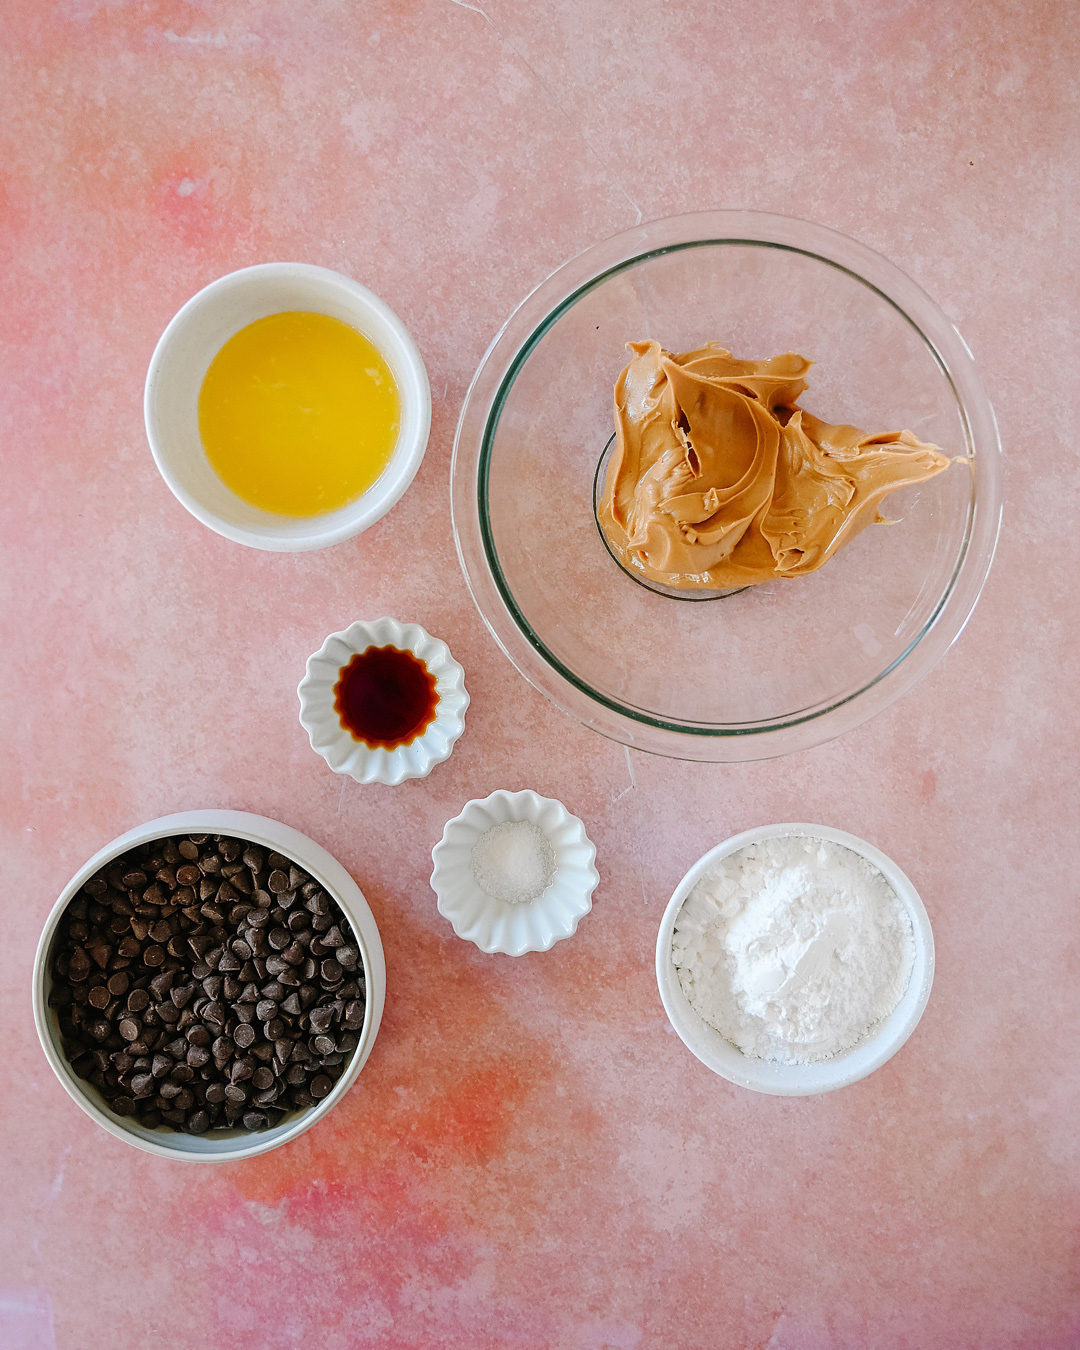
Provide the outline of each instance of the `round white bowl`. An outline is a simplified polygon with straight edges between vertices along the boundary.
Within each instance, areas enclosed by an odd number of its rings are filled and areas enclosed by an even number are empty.
[[[313,747],[335,772],[347,774],[363,784],[379,782],[393,787],[408,779],[426,777],[435,765],[447,760],[464,729],[464,717],[470,701],[464,682],[464,672],[445,643],[429,634],[423,627],[385,617],[375,621],[356,621],[347,629],[329,636],[318,651],[308,658],[305,676],[297,688],[300,705],[299,717]],[[334,706],[334,689],[342,669],[354,656],[372,647],[391,646],[414,653],[435,677],[438,701],[435,719],[422,734],[409,743],[392,749],[373,748],[355,738],[342,724]]]
[[[934,940],[926,910],[912,883],[894,862],[874,846],[856,836],[828,827],[802,823],[788,823],[757,828],[736,835],[707,852],[681,879],[661,920],[656,949],[656,973],[661,999],[673,1027],[685,1045],[703,1064],[728,1081],[752,1090],[773,1095],[800,1096],[827,1092],[858,1081],[876,1070],[898,1051],[917,1026],[930,994],[934,971]],[[673,934],[678,913],[694,885],[720,860],[751,844],[768,839],[800,835],[841,845],[864,857],[880,871],[897,896],[911,920],[915,951],[909,985],[894,1010],[852,1048],[825,1061],[804,1065],[780,1063],[746,1056],[699,1016],[683,992],[671,954]]]
[[[425,453],[430,427],[431,403],[427,374],[418,349],[402,322],[380,298],[352,279],[325,268],[299,263],[269,263],[243,269],[214,281],[189,300],[169,323],[156,346],[147,374],[144,396],[145,426],[155,461],[172,494],[203,524],[234,542],[271,551],[301,551],[325,547],[352,537],[376,522],[394,506],[413,480]],[[226,341],[246,326],[269,315],[289,311],[317,312],[336,318],[362,333],[384,356],[397,384],[401,401],[401,426],[389,464],[373,485],[352,503],[325,514],[295,518],[271,513],[243,501],[226,486],[208,462],[198,430],[198,396],[209,365]]]
[[[548,950],[557,942],[573,936],[581,918],[592,910],[591,894],[600,880],[595,864],[596,851],[580,819],[568,812],[562,802],[540,796],[531,790],[512,792],[497,790],[484,799],[473,799],[445,826],[442,838],[432,851],[433,871],[430,883],[437,896],[439,912],[450,921],[457,936],[470,941],[486,952],[518,956],[531,952]],[[529,821],[543,831],[555,851],[556,869],[552,882],[536,900],[509,904],[484,892],[473,875],[471,856],[476,841],[490,829],[508,821]]]
[[[363,1067],[375,1041],[383,1012],[386,982],[384,954],[378,929],[364,896],[345,868],[318,844],[296,830],[265,817],[238,811],[196,810],[165,816],[130,830],[102,848],[81,867],[62,892],[50,914],[38,943],[33,978],[33,1005],[36,1028],[47,1059],[62,1084],[77,1105],[110,1134],[145,1151],[167,1158],[201,1162],[237,1161],[259,1155],[287,1143],[319,1121],[343,1098]],[[350,1061],[328,1095],[314,1107],[285,1116],[276,1127],[259,1131],[218,1129],[203,1135],[149,1128],[112,1112],[96,1087],[74,1074],[64,1053],[56,1011],[47,1003],[52,986],[50,954],[59,921],[82,886],[104,865],[134,846],[162,838],[196,832],[232,835],[282,853],[311,874],[340,907],[352,927],[360,949],[365,975],[366,999],[364,1023]]]

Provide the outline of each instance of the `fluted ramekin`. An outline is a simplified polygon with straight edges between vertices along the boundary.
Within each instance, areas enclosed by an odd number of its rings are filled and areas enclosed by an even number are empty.
[[[439,912],[450,921],[458,937],[474,942],[482,951],[517,956],[536,951],[544,951],[575,933],[580,919],[592,909],[591,894],[600,880],[595,864],[596,849],[585,832],[584,824],[560,802],[529,791],[511,792],[498,790],[482,800],[470,800],[459,815],[446,824],[442,838],[432,851],[434,868],[430,883],[437,896]],[[527,821],[539,827],[553,847],[557,870],[545,891],[533,900],[513,904],[487,895],[474,877],[471,853],[476,842],[489,830],[508,821]]]
[[[299,717],[313,747],[335,772],[347,774],[359,782],[397,785],[408,779],[426,777],[435,765],[447,759],[464,729],[464,718],[470,699],[465,687],[463,667],[453,658],[447,645],[417,624],[408,624],[386,617],[373,621],[357,621],[341,632],[333,633],[307,661],[306,673],[297,690],[300,702]],[[437,706],[434,719],[420,736],[393,749],[373,748],[355,737],[343,726],[334,706],[334,688],[352,657],[371,648],[391,647],[413,653],[436,679]]]

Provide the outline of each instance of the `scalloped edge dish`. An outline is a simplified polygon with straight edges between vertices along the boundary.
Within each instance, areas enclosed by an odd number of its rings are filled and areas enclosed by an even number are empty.
[[[596,850],[579,819],[557,800],[543,797],[530,790],[515,792],[497,790],[484,799],[472,799],[444,828],[442,838],[432,851],[433,871],[430,883],[438,898],[438,910],[451,923],[458,937],[475,943],[482,951],[516,956],[550,949],[555,943],[575,935],[580,919],[592,909],[591,895],[600,880],[595,864]],[[543,831],[555,851],[556,871],[547,889],[534,900],[514,905],[487,895],[474,878],[471,861],[472,849],[479,838],[491,828],[508,821],[529,821]]]
[[[300,705],[299,718],[315,751],[323,757],[334,772],[346,774],[363,784],[379,782],[393,787],[409,779],[426,777],[436,765],[447,760],[464,729],[464,719],[470,700],[464,681],[464,670],[453,657],[448,646],[415,623],[404,624],[390,617],[369,621],[356,621],[345,630],[329,635],[319,650],[308,658],[305,675],[297,690]],[[414,740],[390,750],[369,747],[343,727],[334,706],[334,689],[343,668],[352,657],[373,647],[393,646],[413,653],[436,679],[437,706],[434,720]]]

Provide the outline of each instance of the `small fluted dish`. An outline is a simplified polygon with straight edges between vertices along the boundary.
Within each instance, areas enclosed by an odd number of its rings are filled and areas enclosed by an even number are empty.
[[[465,687],[463,667],[452,657],[448,646],[417,624],[404,624],[386,617],[373,621],[357,621],[341,632],[333,633],[307,661],[305,678],[298,684],[299,717],[314,750],[321,755],[335,772],[347,774],[362,784],[380,783],[395,786],[409,779],[426,777],[436,765],[446,760],[463,731],[465,714],[470,699]],[[422,661],[436,681],[437,703],[434,720],[415,739],[391,749],[371,746],[353,736],[342,723],[335,708],[335,686],[349,660],[373,647],[408,651]]]
[[[592,893],[600,880],[595,864],[596,851],[580,819],[570,813],[562,803],[528,790],[516,792],[497,790],[484,799],[473,799],[445,826],[442,838],[432,851],[433,871],[430,883],[437,896],[439,912],[450,921],[458,937],[472,942],[485,952],[519,956],[531,952],[548,950],[557,942],[573,936],[581,918],[592,909]],[[508,821],[528,821],[540,829],[550,842],[555,856],[555,872],[546,890],[532,901],[510,903],[487,894],[475,878],[472,863],[473,847],[486,832]]]

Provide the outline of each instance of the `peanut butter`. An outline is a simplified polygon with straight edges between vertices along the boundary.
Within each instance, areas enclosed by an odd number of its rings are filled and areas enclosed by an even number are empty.
[[[947,468],[951,461],[934,446],[920,441],[909,431],[870,434],[851,426],[826,424],[798,407],[811,363],[792,352],[763,361],[740,361],[715,342],[692,352],[672,355],[651,341],[627,344],[634,356],[615,384],[616,445],[609,464],[598,518],[609,544],[626,566],[662,584],[683,589],[727,589],[812,573],[879,516],[877,508],[887,493],[928,479]]]

